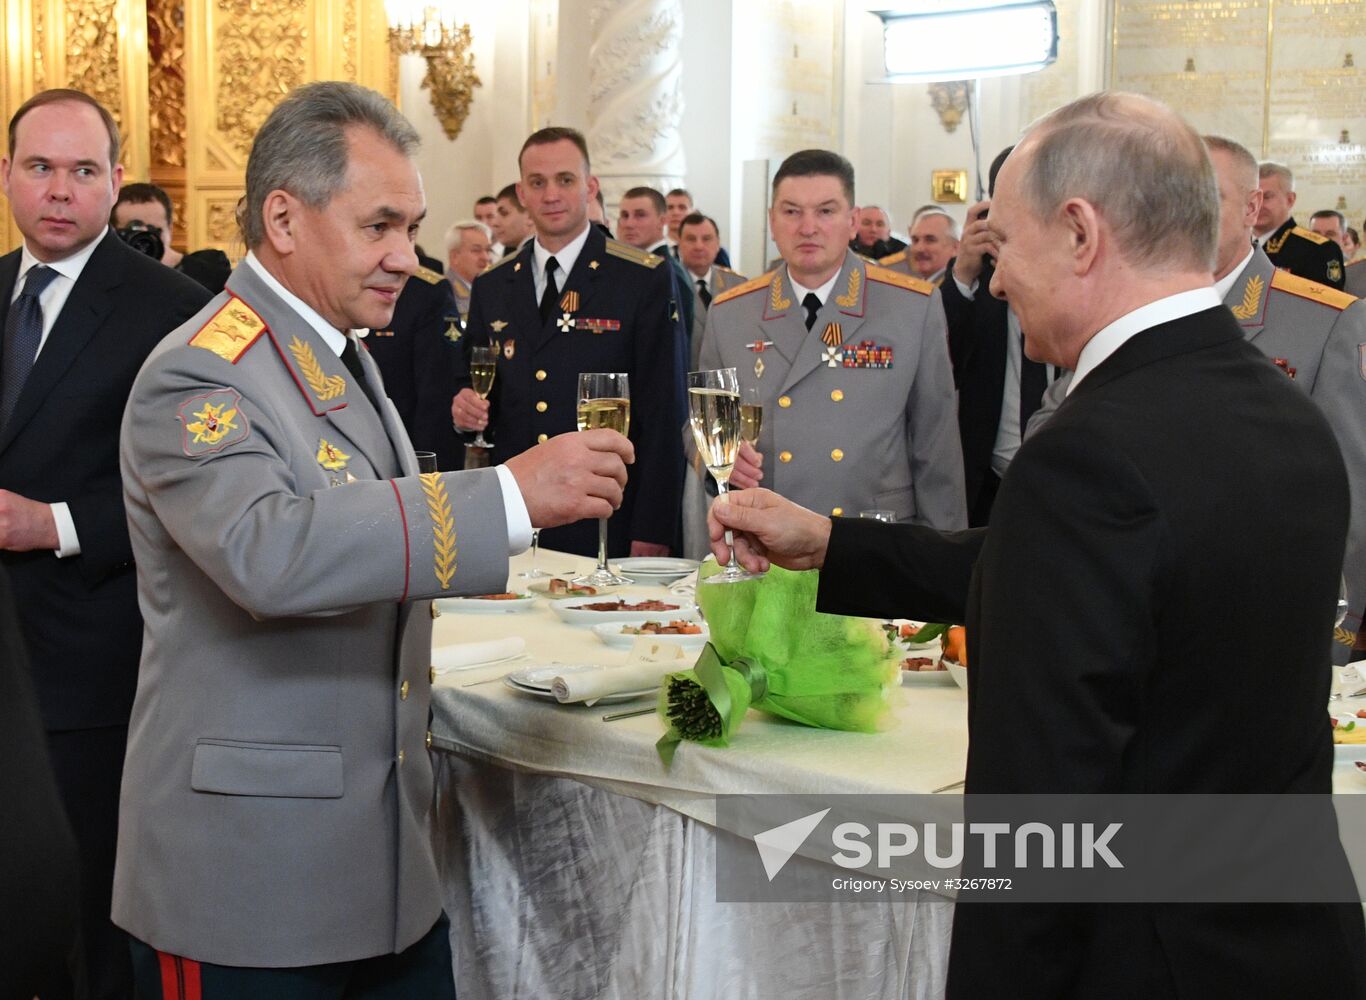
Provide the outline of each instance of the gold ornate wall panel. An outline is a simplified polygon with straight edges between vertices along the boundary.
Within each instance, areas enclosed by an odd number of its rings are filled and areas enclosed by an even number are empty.
[[[396,98],[398,81],[391,75],[384,0],[93,0],[0,0],[0,108],[4,122],[31,94],[53,86],[73,86],[92,94],[110,108],[124,135],[123,162],[127,181],[150,179],[168,190],[176,207],[175,243],[192,249],[213,246],[238,254],[234,208],[242,190],[246,159],[255,130],[287,90],[309,80],[344,79],[363,83]],[[1,198],[0,250],[9,250],[21,240]]]
[[[265,5],[256,0],[187,0],[185,11],[185,88],[187,112],[185,186],[188,243],[192,248],[219,247],[235,257],[244,250],[238,243],[235,209],[243,188],[245,166],[255,132],[278,101],[294,86],[316,79],[349,79],[393,95],[383,0],[283,0]]]

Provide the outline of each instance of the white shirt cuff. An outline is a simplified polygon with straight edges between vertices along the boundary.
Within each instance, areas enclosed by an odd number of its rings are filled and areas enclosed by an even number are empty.
[[[494,468],[499,477],[504,505],[508,535],[508,546],[509,556],[514,556],[524,551],[530,546],[532,539],[532,527],[528,511],[515,478],[509,469],[504,465],[499,465]]]
[[[970,286],[962,282],[955,274],[953,277],[954,282],[959,291],[965,299],[970,301],[974,300],[976,291],[980,282],[974,280]]]
[[[58,558],[65,558],[80,555],[81,549],[74,522],[67,503],[63,502],[49,504],[53,516],[58,535],[59,543],[55,553]]]

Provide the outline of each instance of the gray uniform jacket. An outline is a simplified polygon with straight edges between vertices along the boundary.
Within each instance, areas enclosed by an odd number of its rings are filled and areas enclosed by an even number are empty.
[[[230,967],[291,967],[358,959],[403,950],[431,928],[443,905],[428,829],[433,777],[426,752],[432,596],[501,591],[507,582],[507,528],[495,470],[418,476],[412,448],[366,351],[358,352],[384,412],[377,412],[323,339],[245,266],[204,310],[155,348],[134,384],[122,426],[120,462],[146,631],[122,789],[113,910],[114,922],[156,949]]]
[[[863,509],[891,509],[899,519],[947,530],[966,527],[963,469],[944,313],[937,289],[925,282],[872,265],[849,251],[834,286],[809,332],[804,325],[804,310],[791,285],[785,265],[712,300],[700,361],[703,368],[736,367],[741,387],[758,386],[764,406],[759,452],[765,454],[764,485],[817,512],[855,516]]]
[[[1224,300],[1250,341],[1282,368],[1294,371],[1294,380],[1318,405],[1334,431],[1346,465],[1352,501],[1344,569],[1349,601],[1348,615],[1334,645],[1334,660],[1344,663],[1366,606],[1366,303],[1346,293],[1277,269],[1258,247]],[[1028,434],[1032,436],[1062,402],[1071,374],[1056,380],[1046,392],[1042,406],[1029,423]]]
[[[694,319],[691,334],[691,370],[698,370],[701,344],[706,325],[708,306],[703,303],[697,291],[696,277],[689,271],[688,276],[692,283],[692,291],[694,299]],[[745,276],[731,269],[714,264],[710,270],[709,291],[713,299],[732,288],[737,287],[748,280]]]

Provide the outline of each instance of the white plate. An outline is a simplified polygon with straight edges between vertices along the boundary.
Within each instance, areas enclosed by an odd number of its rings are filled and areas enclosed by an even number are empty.
[[[599,586],[597,596],[589,597],[582,595],[551,594],[549,590],[550,579],[540,579],[528,584],[529,589],[553,601],[570,600],[598,600],[604,595],[609,595],[623,589],[624,585],[618,585],[604,588]],[[566,579],[564,576],[559,579]]]
[[[439,598],[434,602],[441,611],[464,614],[512,614],[530,611],[535,605],[536,597],[531,594],[524,594],[516,599],[494,600],[474,598]]]
[[[624,598],[602,597],[578,598],[551,603],[551,610],[564,622],[575,625],[588,625],[597,623],[651,620],[697,620],[698,613],[695,605],[687,601],[672,597],[662,603],[678,606],[670,610],[633,610],[601,611],[581,610],[582,605],[618,599],[623,599],[632,604],[651,598],[630,595]]]
[[[631,557],[617,561],[616,568],[618,572],[636,581],[664,585],[679,580],[697,570],[700,564],[697,560],[678,558],[656,557]]]
[[[665,645],[675,645],[687,649],[701,649],[709,639],[709,630],[704,623],[700,634],[675,635],[641,635],[625,634],[621,631],[624,626],[641,624],[646,621],[659,621],[680,620],[668,618],[646,618],[628,622],[604,622],[592,626],[591,630],[603,643],[612,648],[623,649],[630,649],[638,638]]]
[[[551,688],[554,677],[579,672],[603,669],[599,666],[584,664],[562,664],[527,668],[513,672],[503,678],[504,685],[515,691],[558,703]],[[658,686],[641,690],[615,693],[598,698],[594,704],[611,704],[633,700],[655,694],[658,690]]]

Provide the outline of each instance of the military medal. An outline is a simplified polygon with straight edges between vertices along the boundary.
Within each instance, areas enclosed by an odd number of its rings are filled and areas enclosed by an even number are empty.
[[[752,352],[761,352],[773,345],[773,341],[769,340],[757,340],[743,346]]]
[[[566,314],[575,312],[579,307],[579,295],[578,291],[572,290],[567,290],[561,298],[559,303],[561,308]]]
[[[765,368],[765,367],[762,357],[757,357],[754,366],[755,378],[762,378]]]
[[[844,352],[837,347],[833,346],[828,346],[822,353],[822,361],[829,367],[839,367],[844,361]]]
[[[877,345],[871,340],[866,340],[851,348],[847,347],[842,351],[843,358],[842,363],[845,368],[888,369],[893,368],[893,348],[888,345]]]
[[[510,338],[502,344],[502,352],[505,359],[509,361],[513,359],[515,352],[515,340]]]
[[[617,320],[592,318],[579,318],[574,321],[574,329],[587,331],[598,334],[610,331],[618,331],[621,327],[621,322]]]
[[[838,348],[843,342],[843,336],[841,323],[835,322],[830,322],[825,329],[821,337],[822,342],[831,348]]]
[[[557,321],[558,329],[562,332],[568,332],[574,328],[575,324],[572,316],[569,312],[565,312]]]
[[[339,486],[348,481],[354,481],[350,474],[345,478],[338,474],[345,470],[350,456],[325,439],[320,438],[316,459],[323,469],[334,474],[330,478],[330,485],[334,487]]]

